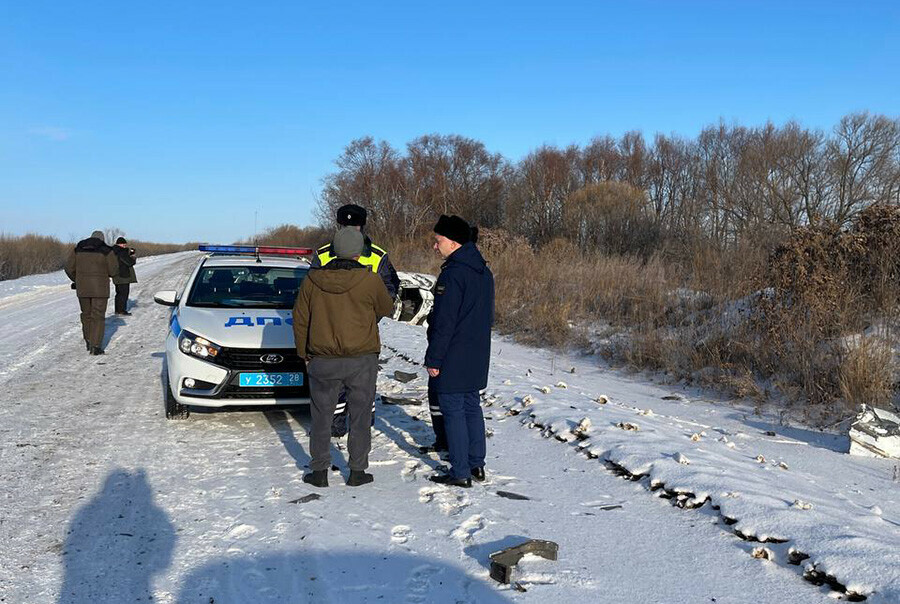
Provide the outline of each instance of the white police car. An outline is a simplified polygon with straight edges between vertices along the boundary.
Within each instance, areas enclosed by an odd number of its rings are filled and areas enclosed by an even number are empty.
[[[157,303],[173,307],[166,339],[166,381],[165,410],[167,419],[188,417],[189,406],[220,407],[234,405],[276,405],[308,404],[309,394],[305,363],[298,355],[294,343],[291,312],[300,285],[310,267],[306,257],[314,250],[301,248],[202,245],[199,249],[207,252],[189,278],[182,292],[160,291],[153,297]]]

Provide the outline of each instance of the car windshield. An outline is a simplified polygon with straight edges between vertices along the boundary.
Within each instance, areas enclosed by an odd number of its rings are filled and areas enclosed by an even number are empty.
[[[309,270],[302,268],[251,266],[239,266],[233,267],[218,266],[202,268],[194,282],[187,302],[188,306],[215,308],[268,308],[289,309],[293,307],[299,286]]]

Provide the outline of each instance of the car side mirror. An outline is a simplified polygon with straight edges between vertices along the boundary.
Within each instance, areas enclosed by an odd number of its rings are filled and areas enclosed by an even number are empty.
[[[154,293],[154,301],[159,304],[166,306],[176,306],[178,302],[177,292],[174,290],[165,290]]]

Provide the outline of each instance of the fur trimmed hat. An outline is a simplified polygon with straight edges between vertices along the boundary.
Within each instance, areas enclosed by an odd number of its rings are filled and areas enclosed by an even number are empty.
[[[362,227],[366,224],[367,216],[367,212],[363,207],[353,204],[348,204],[339,208],[336,213],[336,221],[339,225],[346,226],[358,226]]]
[[[469,242],[475,243],[477,240],[478,229],[469,225],[465,220],[455,215],[449,216],[445,215],[441,215],[433,230],[436,234],[441,235],[462,245]]]

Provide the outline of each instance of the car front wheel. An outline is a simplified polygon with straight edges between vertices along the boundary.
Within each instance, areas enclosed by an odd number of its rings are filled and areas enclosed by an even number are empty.
[[[186,419],[190,416],[190,411],[187,405],[184,405],[177,402],[172,391],[167,378],[166,382],[165,405],[165,414],[167,419]]]

